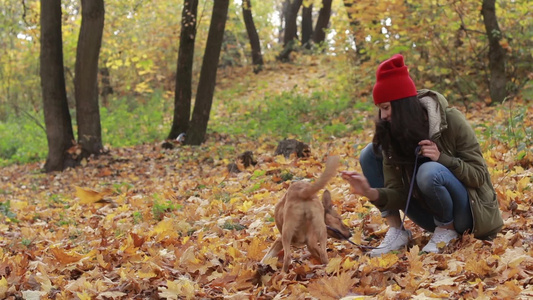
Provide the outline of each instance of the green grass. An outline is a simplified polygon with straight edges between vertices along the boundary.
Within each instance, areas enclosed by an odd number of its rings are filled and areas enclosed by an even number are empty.
[[[506,144],[520,151],[532,151],[531,148],[533,141],[533,129],[524,125],[527,114],[528,106],[515,107],[511,107],[507,105],[503,105],[498,108],[498,110],[503,112],[508,118],[502,122],[490,122],[477,124],[475,128],[477,136],[481,144],[484,145],[484,150],[493,148],[495,144],[495,141]]]
[[[340,79],[330,86],[318,86],[317,90],[307,95],[302,94],[295,90],[278,93],[267,92],[262,99],[243,99],[243,88],[247,85],[237,84],[218,93],[211,114],[207,131],[231,135],[238,135],[253,139],[269,136],[276,139],[295,138],[308,143],[314,138],[343,137],[355,135],[371,122],[375,108],[369,99],[354,99],[345,81]],[[173,111],[173,99],[165,99],[160,91],[155,93],[150,97],[124,97],[110,100],[110,108],[101,108],[102,137],[105,145],[113,148],[130,146],[164,140],[170,130]],[[19,116],[0,123],[0,131],[2,135],[0,142],[0,166],[42,161],[46,158],[48,149],[45,131],[32,118]],[[478,124],[481,141],[489,143],[494,139],[503,140],[519,149],[531,148],[532,130],[522,126],[528,108],[516,107],[510,110],[508,104],[499,107],[508,117],[507,121],[500,124]],[[233,145],[221,145],[217,150],[222,158],[226,152],[234,152]],[[44,124],[43,115],[36,115],[32,117]],[[77,129],[73,116],[73,128],[76,135]],[[258,81],[257,86],[263,90],[262,83]],[[76,116],[73,110],[70,115]],[[335,82],[332,78],[327,82]]]
[[[275,136],[279,138],[284,138],[295,136],[306,142],[310,140],[312,135],[317,134],[325,136],[345,136],[360,128],[361,119],[358,119],[355,107],[348,94],[335,94],[325,91],[313,93],[309,96],[301,95],[294,91],[290,91],[275,95],[268,95],[261,101],[246,103],[239,103],[230,99],[226,107],[231,118],[220,119],[216,118],[210,124],[210,129],[217,132],[235,135],[245,135],[250,138],[257,138],[263,135]],[[366,111],[371,104],[363,105],[359,104]],[[349,121],[339,121],[340,119]]]
[[[141,102],[137,99],[122,98],[115,101],[112,107],[108,109],[102,107],[101,112],[102,135],[105,143],[113,147],[118,147],[131,146],[164,139],[171,129],[163,127],[165,115],[172,110],[171,103],[163,99],[160,92],[156,92],[145,103]]]
[[[155,194],[153,196],[154,199],[152,209],[153,219],[158,221],[162,220],[166,212],[167,212],[182,208],[182,205],[178,204],[173,204],[172,201],[168,200],[165,201],[161,200],[159,195]],[[139,217],[134,215],[134,219]]]
[[[11,211],[11,209],[10,204],[11,204],[10,200],[8,200],[4,202],[0,202],[0,214],[8,218],[13,222],[19,223],[17,222],[19,222],[15,213]]]
[[[349,95],[331,95],[327,92],[316,92],[309,96],[303,96],[294,91],[273,95],[267,95],[263,101],[256,101],[243,105],[231,99],[242,92],[242,86],[236,85],[234,89],[227,90],[221,93],[225,99],[217,99],[227,104],[224,108],[231,117],[211,118],[208,130],[222,133],[244,135],[252,139],[264,135],[274,135],[280,138],[296,136],[308,142],[313,134],[320,132],[326,135],[342,136],[349,133],[357,127],[360,120],[348,115],[349,123],[337,122],[339,116],[352,110]],[[159,91],[146,100],[129,98],[112,99],[110,108],[101,108],[102,137],[105,145],[112,147],[123,147],[163,140],[169,132],[173,106],[172,100],[164,100]],[[48,149],[45,131],[30,118],[12,118],[6,123],[0,123],[0,130],[3,134],[0,144],[0,166],[16,163],[21,164],[45,160]],[[43,124],[43,116],[33,116]],[[73,130],[77,131],[75,120],[73,117]],[[218,112],[212,109],[213,115]],[[75,116],[74,110],[70,115]]]
[[[0,166],[2,166],[14,163],[26,163],[40,160],[47,156],[46,155],[48,150],[47,145],[46,135],[45,131],[41,128],[32,120],[23,117],[14,119],[9,122],[5,123],[0,122],[0,132],[2,133],[2,137],[0,140]]]
[[[140,99],[126,98],[115,99],[110,108],[101,108],[100,113],[102,129],[102,136],[105,145],[112,147],[118,147],[131,146],[164,139],[170,130],[170,125],[164,126],[164,117],[172,112],[173,104],[164,100],[160,93],[154,93],[151,98],[144,101]],[[2,135],[0,142],[0,167],[12,164],[22,164],[46,159],[48,148],[46,133],[35,121],[29,118],[20,117],[11,119],[4,123],[0,121],[0,131]],[[76,134],[75,112],[72,110],[74,134]],[[34,116],[44,127],[44,116]]]

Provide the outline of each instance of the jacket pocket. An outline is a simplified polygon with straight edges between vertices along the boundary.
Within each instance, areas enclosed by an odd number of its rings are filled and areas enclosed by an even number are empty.
[[[491,238],[503,228],[503,221],[496,196],[494,190],[489,186],[485,185],[477,189],[469,189],[469,195],[472,213],[474,220],[474,229],[473,233],[476,238],[483,239]]]

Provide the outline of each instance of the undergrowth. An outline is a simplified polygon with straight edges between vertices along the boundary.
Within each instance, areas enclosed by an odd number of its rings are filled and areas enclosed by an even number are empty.
[[[266,81],[255,82],[255,88],[260,90],[261,96],[256,99],[242,97],[251,78],[246,78],[217,92],[214,100],[218,105],[212,109],[208,131],[254,139],[264,136],[269,136],[275,139],[296,138],[304,142],[331,137],[344,137],[357,134],[367,126],[372,126],[372,119],[375,114],[375,108],[367,96],[360,99],[353,95],[353,86],[347,83],[345,72],[336,77],[329,74],[335,74],[336,70],[329,70],[327,80],[315,82],[309,93],[302,93],[295,89],[282,91],[278,91]],[[109,108],[101,108],[102,135],[105,146],[112,148],[131,146],[165,140],[170,129],[174,105],[173,98],[159,90],[149,97],[126,97],[111,99]],[[46,159],[48,149],[43,116],[36,115],[31,117],[14,117],[0,124],[0,166],[18,163],[22,164]],[[487,122],[477,122],[476,129],[483,147],[488,148],[496,140],[509,144],[520,150],[530,151],[533,133],[531,129],[520,125],[528,115],[529,105],[514,107],[509,102],[495,108],[496,114],[506,116]],[[77,130],[74,116],[73,127],[75,135]],[[76,116],[73,110],[70,115]],[[507,120],[500,123],[496,120]]]
[[[156,92],[149,98],[129,98],[125,97],[112,100],[109,108],[101,107],[100,112],[102,131],[102,137],[106,147],[125,147],[162,140],[171,128],[164,125],[164,118],[172,109],[172,102],[164,99],[161,92]],[[22,164],[46,159],[48,148],[46,133],[44,129],[44,115],[29,118],[23,117],[10,119],[5,123],[0,122],[0,131],[2,135],[0,142],[0,167],[15,163]],[[75,111],[71,111],[73,130],[76,135],[77,129],[75,119]]]
[[[274,136],[279,138],[296,137],[307,142],[314,136],[332,136],[341,137],[351,134],[362,127],[366,114],[357,113],[363,110],[372,110],[373,106],[367,103],[354,106],[353,102],[347,94],[331,95],[327,92],[315,92],[308,96],[302,95],[292,91],[274,95],[268,95],[260,101],[250,103],[234,104],[228,107],[230,118],[216,119],[211,125],[211,129],[217,132],[235,135],[245,135],[249,138],[257,138],[264,135]]]

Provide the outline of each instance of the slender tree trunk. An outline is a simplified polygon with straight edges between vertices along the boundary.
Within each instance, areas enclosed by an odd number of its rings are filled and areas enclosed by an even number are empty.
[[[312,3],[306,6],[304,5],[302,9],[302,37],[301,41],[305,48],[310,49],[311,47],[311,37],[313,33],[313,31],[312,8],[313,8]]]
[[[254,67],[254,73],[259,73],[262,69],[263,63],[263,59],[261,51],[260,40],[253,20],[252,11],[251,0],[244,0],[242,6],[243,13],[243,17],[250,42],[252,58],[252,62]]]
[[[318,45],[325,41],[326,33],[326,29],[328,28],[331,12],[332,0],[322,0],[322,6],[320,9],[318,18],[316,23],[315,28],[313,35],[313,42]]]
[[[112,85],[111,85],[109,68],[105,66],[105,62],[103,63],[104,67],[100,68],[99,69],[100,76],[101,80],[101,90],[100,95],[102,99],[101,103],[103,107],[109,108],[109,95],[113,94],[114,93]]]
[[[187,132],[185,140],[185,144],[192,145],[199,145],[204,142],[211,109],[216,81],[216,76],[220,55],[227,16],[229,4],[229,0],[216,0],[214,3],[211,21],[205,50],[202,65],[195,104],[191,121],[190,126]]]
[[[289,14],[291,0],[284,0],[282,3],[279,13],[280,13],[280,20],[279,37],[278,41],[280,44],[283,43],[284,39],[284,29],[286,25],[286,21]]]
[[[98,64],[104,25],[104,17],[105,13],[103,0],[81,0],[82,12],[81,27],[78,41],[74,80],[76,105],[76,114],[78,129],[78,142],[82,150],[82,156],[86,157],[92,154],[99,155],[103,150],[98,97]]]
[[[489,42],[489,55],[490,81],[489,85],[491,98],[493,103],[500,103],[504,101],[507,95],[506,87],[507,83],[507,78],[505,72],[505,64],[506,58],[505,51],[500,44],[500,41],[502,37],[502,33],[500,29],[496,15],[495,0],[483,0],[482,8],[481,12],[483,16],[485,26]]]
[[[294,40],[297,39],[297,19],[298,13],[302,4],[303,0],[291,0],[289,6],[285,27],[284,42],[284,46],[286,46]]]
[[[184,6],[182,12],[182,24],[181,28],[179,53],[177,63],[176,79],[175,102],[174,113],[172,127],[167,139],[176,139],[182,133],[187,133],[189,126],[191,111],[192,85],[192,79],[194,55],[194,50],[196,34],[197,14],[198,0],[185,0]]]
[[[41,0],[40,10],[40,18],[41,32],[40,41],[41,45],[40,54],[40,72],[44,114],[48,144],[48,156],[44,168],[46,172],[61,171],[70,166],[75,166],[75,160],[69,155],[68,151],[74,144],[74,138],[67,100],[65,86],[62,45],[61,20],[61,0]]]
[[[280,54],[278,55],[277,59],[283,61],[288,61],[291,53],[296,46],[297,34],[297,20],[298,12],[302,4],[303,0],[291,0],[289,6],[287,15],[285,23],[284,38],[284,48]]]

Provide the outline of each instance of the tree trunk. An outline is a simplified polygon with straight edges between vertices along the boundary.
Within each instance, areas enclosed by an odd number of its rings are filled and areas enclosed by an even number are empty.
[[[297,39],[297,18],[299,10],[302,4],[303,0],[291,0],[289,6],[286,21],[284,33],[284,47],[285,47],[294,40]]]
[[[312,3],[307,6],[304,5],[302,9],[302,38],[301,40],[302,44],[306,49],[310,49],[311,47],[311,37],[313,33],[313,29],[312,10]]]
[[[242,4],[243,13],[243,17],[250,42],[252,57],[252,61],[254,68],[254,72],[256,74],[262,70],[263,60],[261,50],[260,41],[253,19],[251,8],[251,0],[244,0]]]
[[[500,103],[504,101],[507,95],[506,87],[507,81],[505,70],[505,60],[506,58],[505,51],[499,42],[502,37],[502,33],[499,27],[496,15],[495,0],[483,0],[481,13],[483,17],[486,30],[489,42],[489,55],[490,81],[489,86],[492,103]]]
[[[74,144],[74,138],[67,100],[65,86],[62,45],[61,20],[61,0],[41,0],[40,10],[40,16],[41,34],[40,41],[41,45],[40,54],[40,72],[44,114],[48,145],[48,156],[44,168],[46,172],[61,171],[70,166],[74,166],[76,162],[69,154],[68,151]]]
[[[192,145],[199,145],[204,142],[216,83],[216,77],[225,27],[229,4],[229,0],[216,0],[214,3],[211,21],[205,50],[202,65],[195,104],[191,121],[185,140],[185,144]]]
[[[114,93],[112,85],[111,85],[109,68],[104,65],[106,65],[105,61],[102,68],[99,68],[100,79],[101,81],[101,88],[100,95],[102,98],[102,106],[106,108],[109,108],[109,95],[113,94]]]
[[[286,23],[287,17],[289,14],[291,0],[283,0],[279,13],[280,15],[280,20],[279,37],[278,41],[280,44],[283,43],[284,37],[284,30]]]
[[[284,38],[284,48],[280,54],[278,55],[277,59],[283,61],[289,61],[290,53],[294,50],[297,38],[297,20],[298,12],[302,4],[303,0],[291,0],[289,6],[287,15],[285,23]]]
[[[180,134],[188,132],[191,112],[192,84],[193,63],[194,57],[194,50],[196,34],[197,14],[198,0],[185,0],[184,6],[182,12],[182,23],[180,35],[180,41],[179,54],[177,62],[175,99],[174,102],[175,106],[172,127],[167,139],[175,140]]]
[[[86,157],[92,154],[97,155],[101,154],[103,149],[100,118],[98,96],[98,62],[102,39],[104,24],[104,15],[105,13],[103,0],[81,0],[82,12],[81,27],[78,41],[74,81],[76,105],[76,114],[78,129],[78,142],[82,150],[82,156]]]
[[[320,9],[318,18],[316,23],[315,28],[313,35],[313,42],[318,45],[325,41],[326,33],[326,29],[328,28],[331,12],[332,0],[322,0],[322,6]]]

